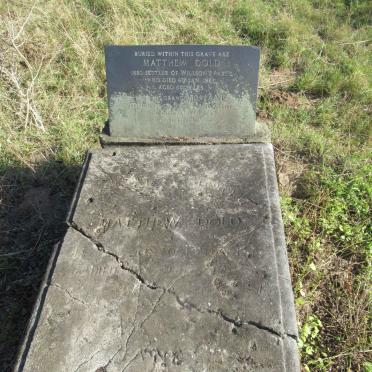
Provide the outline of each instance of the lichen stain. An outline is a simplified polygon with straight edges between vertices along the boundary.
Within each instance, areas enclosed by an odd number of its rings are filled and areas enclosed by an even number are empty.
[[[134,97],[124,93],[113,95],[110,100],[110,136],[135,136],[146,138],[165,136],[248,136],[255,133],[255,113],[248,93],[238,97],[234,96],[227,92],[220,91],[206,103],[201,104],[193,101],[192,96],[185,94],[178,105],[162,104],[159,97],[141,95]]]

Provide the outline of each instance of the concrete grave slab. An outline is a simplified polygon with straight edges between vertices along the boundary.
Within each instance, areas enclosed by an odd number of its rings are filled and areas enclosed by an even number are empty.
[[[91,372],[136,371],[300,371],[295,339],[297,334],[292,292],[279,205],[272,146],[267,144],[226,145],[169,146],[109,148],[91,152],[87,159],[69,218],[70,227],[51,264],[51,269],[43,286],[16,369],[20,371],[87,371]]]

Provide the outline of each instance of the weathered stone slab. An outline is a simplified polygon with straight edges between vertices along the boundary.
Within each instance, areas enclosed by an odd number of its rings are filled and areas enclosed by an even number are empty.
[[[297,335],[292,294],[284,241],[271,144],[244,145],[125,147],[92,152],[88,158],[70,216],[70,228],[42,291],[43,300],[37,306],[17,369],[27,371],[220,371],[300,371],[295,341]]]
[[[187,139],[209,137],[217,138],[226,137],[232,138],[252,137],[255,133],[256,103],[259,61],[259,49],[255,47],[243,46],[166,45],[154,46],[109,46],[105,47],[109,110],[109,134],[114,137],[124,139],[164,139],[186,137]]]

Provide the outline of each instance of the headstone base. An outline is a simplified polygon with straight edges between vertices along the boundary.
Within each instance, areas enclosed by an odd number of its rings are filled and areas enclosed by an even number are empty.
[[[271,138],[270,131],[266,124],[262,122],[256,122],[254,134],[240,137],[227,136],[219,137],[214,137],[210,136],[206,137],[199,136],[199,137],[181,137],[168,136],[144,138],[142,137],[119,137],[110,135],[108,125],[100,136],[100,142],[103,147],[108,146],[135,145],[160,145],[165,144],[169,145],[176,144],[188,145],[209,144],[238,144],[261,143],[271,143]]]

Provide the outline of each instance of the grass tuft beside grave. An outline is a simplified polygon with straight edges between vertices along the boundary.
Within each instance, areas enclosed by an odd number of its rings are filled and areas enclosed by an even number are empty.
[[[371,31],[372,7],[370,1],[313,1],[307,0],[245,1],[185,1],[135,0],[118,2],[113,0],[50,1],[46,2],[9,0],[0,4],[0,328],[0,370],[8,370],[25,327],[52,245],[64,234],[62,223],[86,150],[98,146],[98,136],[107,116],[103,46],[107,44],[233,44],[256,45],[262,49],[258,110],[259,118],[268,122],[273,134],[287,240],[301,336],[300,348],[304,370],[370,370],[372,357],[370,331],[371,239],[370,210],[371,192],[370,131],[372,94],[371,85]]]

